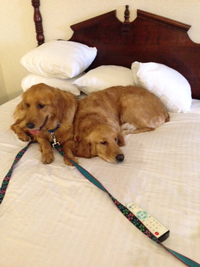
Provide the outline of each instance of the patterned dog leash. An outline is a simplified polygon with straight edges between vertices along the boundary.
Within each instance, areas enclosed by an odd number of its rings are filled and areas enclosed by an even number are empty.
[[[68,158],[72,164],[76,167],[83,176],[96,186],[103,191],[108,194],[111,199],[116,206],[126,218],[142,232],[148,237],[156,243],[160,245],[172,255],[182,262],[184,264],[187,266],[192,267],[200,267],[200,264],[168,248],[161,243],[156,236],[154,236],[138,218],[127,208],[113,197],[101,183],[86,170],[75,162],[67,157],[63,151],[59,143],[54,140],[53,147],[55,147],[60,154],[64,157]],[[25,147],[17,154],[11,167],[7,174],[3,180],[2,185],[0,189],[0,204],[1,204],[4,198],[13,170],[15,166],[24,154],[30,145],[36,142],[32,141],[31,142],[30,141],[26,147]]]

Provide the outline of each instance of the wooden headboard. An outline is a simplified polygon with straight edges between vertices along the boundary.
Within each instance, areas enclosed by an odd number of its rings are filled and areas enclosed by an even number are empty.
[[[131,68],[131,63],[135,61],[144,62],[155,62],[164,64],[178,71],[185,76],[191,85],[193,98],[200,99],[200,44],[192,42],[187,33],[191,26],[169,19],[146,12],[137,9],[137,18],[130,23],[129,18],[130,13],[127,5],[124,14],[124,23],[118,20],[115,10],[73,25],[70,27],[74,32],[70,40],[97,47],[98,55],[88,70],[89,70],[101,65],[119,65]],[[41,45],[44,41],[44,36],[42,24],[42,17],[39,10],[40,0],[32,0],[32,4],[34,8],[34,19],[36,30],[38,45]]]

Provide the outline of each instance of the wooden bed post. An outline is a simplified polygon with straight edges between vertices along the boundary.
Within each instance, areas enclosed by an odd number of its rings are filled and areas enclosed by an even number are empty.
[[[36,37],[38,44],[38,46],[44,43],[45,38],[44,38],[42,22],[42,18],[39,7],[40,5],[40,0],[32,0],[32,5],[34,8],[34,20],[36,32]]]

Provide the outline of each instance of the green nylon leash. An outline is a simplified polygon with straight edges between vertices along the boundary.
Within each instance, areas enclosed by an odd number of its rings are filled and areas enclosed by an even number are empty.
[[[100,182],[86,170],[78,164],[72,160],[67,157],[64,153],[59,143],[53,144],[53,145],[62,156],[67,158],[79,171],[83,176],[100,189],[109,195],[109,196],[113,202],[125,217],[133,224],[142,232],[151,239],[155,242],[160,245],[171,254],[187,266],[192,267],[200,267],[200,264],[168,248],[161,243],[156,236],[153,235],[143,224],[131,211],[114,198]],[[10,169],[7,174],[3,180],[2,185],[0,189],[0,204],[1,204],[5,196],[6,190],[8,186],[14,167],[18,162],[19,160],[24,154],[30,145],[35,142],[32,141],[18,153]]]

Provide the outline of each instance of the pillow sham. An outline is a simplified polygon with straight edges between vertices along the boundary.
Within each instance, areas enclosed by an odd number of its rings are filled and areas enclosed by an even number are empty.
[[[132,63],[131,68],[133,72],[134,83],[138,86],[145,88],[156,95],[160,99],[167,109],[168,111],[175,112],[186,112],[190,110],[191,105],[192,101],[191,92],[191,88],[189,83],[184,76],[177,71],[165,65],[157,63],[152,62],[146,63],[141,63],[136,61]]]
[[[77,77],[81,77],[82,74],[74,78],[68,79],[62,79],[48,78],[40,76],[33,74],[29,74],[23,78],[21,82],[21,86],[23,90],[24,91],[25,91],[32,86],[36,84],[43,83],[44,83],[50,86],[61,89],[62,90],[67,91],[77,96],[80,95],[80,91],[77,87],[77,86],[73,84],[73,81],[75,81]]]
[[[75,80],[73,84],[77,85],[79,89],[83,92],[88,95],[89,94],[96,91],[105,89],[112,86],[122,85],[124,86],[129,85],[133,85],[133,75],[131,69],[125,67],[113,65],[103,65],[101,66],[91,70],[84,75],[80,78]]]
[[[45,43],[38,47],[31,50],[27,53],[21,58],[20,63],[30,72],[34,74],[46,77],[65,79],[68,78],[72,78],[78,75],[88,68],[95,58],[98,50],[94,47],[93,48],[83,44],[76,42],[70,41],[54,40]]]

